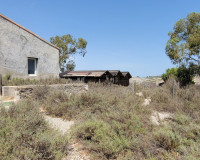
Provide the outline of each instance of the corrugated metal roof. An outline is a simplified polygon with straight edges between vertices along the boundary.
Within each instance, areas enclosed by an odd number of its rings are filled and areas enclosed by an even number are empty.
[[[60,74],[60,77],[100,77],[108,71],[72,71],[70,72],[64,72]]]
[[[93,72],[89,72],[91,73],[87,76],[94,77],[100,77],[107,72],[105,71],[102,72],[100,71],[97,72],[97,71]]]
[[[124,76],[124,77],[128,75],[130,77],[132,77],[129,72],[120,72],[120,70],[91,70],[87,71],[69,71],[71,72],[67,71],[62,73],[61,72],[60,77],[66,78],[64,77],[100,77],[104,74],[110,74],[110,76],[115,76],[119,74],[120,76]]]

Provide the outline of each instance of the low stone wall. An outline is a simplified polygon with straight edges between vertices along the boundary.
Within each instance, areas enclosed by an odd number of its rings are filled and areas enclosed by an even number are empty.
[[[3,86],[2,89],[2,97],[12,97],[17,100],[18,100],[25,97],[31,96],[31,95],[34,90],[35,89],[41,87],[41,88],[45,86],[43,85],[27,85],[23,86]],[[81,83],[79,84],[62,84],[48,85],[45,87],[51,88],[49,89],[56,91],[61,91],[68,94],[73,94],[73,93],[77,94],[79,93],[86,92],[88,89],[88,85],[86,84]]]

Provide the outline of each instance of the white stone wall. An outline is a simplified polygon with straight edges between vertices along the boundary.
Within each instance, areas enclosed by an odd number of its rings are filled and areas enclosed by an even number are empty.
[[[4,75],[8,73],[12,75],[13,77],[28,78],[45,78],[50,76],[53,77],[58,77],[59,75],[59,50],[44,42],[35,36],[29,33],[23,29],[19,27],[5,19],[1,17],[0,18],[0,74]],[[38,58],[37,75],[36,77],[30,77],[28,74],[28,57]]]

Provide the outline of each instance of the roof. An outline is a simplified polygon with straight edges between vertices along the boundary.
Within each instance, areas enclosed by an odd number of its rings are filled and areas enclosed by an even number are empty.
[[[65,77],[100,77],[104,74],[108,72],[109,74],[109,72],[105,70],[100,70],[102,71],[98,70],[100,71],[70,71],[69,73],[69,71],[61,73],[60,76],[60,77],[64,78]]]
[[[10,19],[5,16],[1,14],[0,13],[0,17],[1,17],[5,19],[15,25],[22,29],[31,34],[42,41],[55,48],[59,50],[59,48],[46,40],[37,35],[29,30],[23,27]]]
[[[84,71],[68,71],[61,73],[60,72],[60,76],[61,78],[70,77],[100,77],[104,74],[110,74],[111,76],[115,76],[119,74],[119,75],[124,77],[128,76],[130,78],[132,77],[130,73],[128,72],[122,72],[119,70],[84,70],[86,71],[82,70]]]
[[[124,77],[129,76],[131,78],[132,77],[130,73],[128,72],[120,72],[122,73]]]
[[[118,75],[116,74],[121,74],[120,70],[107,70],[114,76]]]

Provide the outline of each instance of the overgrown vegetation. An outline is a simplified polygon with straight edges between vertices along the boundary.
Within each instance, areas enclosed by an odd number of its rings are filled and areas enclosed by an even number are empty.
[[[162,79],[165,81],[166,81],[170,78],[173,78],[177,80],[175,81],[178,81],[182,87],[185,86],[189,85],[194,84],[194,79],[195,75],[200,75],[200,66],[196,65],[191,63],[189,66],[182,65],[178,67],[180,68],[175,68],[167,69],[165,74],[164,72],[162,75]]]
[[[29,100],[25,100],[20,102],[16,105],[11,106],[9,110],[5,110],[1,105],[0,116],[0,160],[17,159],[23,160],[27,159],[42,160],[49,160],[60,159],[66,154],[67,148],[67,139],[63,136],[59,135],[56,131],[52,131],[48,126],[41,115],[38,110],[37,104]]]
[[[122,160],[133,159],[141,160],[184,159],[198,159],[200,156],[200,106],[200,87],[192,85],[182,88],[175,86],[175,93],[172,97],[173,79],[168,79],[163,87],[153,88],[144,90],[139,86],[136,87],[136,91],[143,90],[143,98],[132,94],[132,88],[113,85],[93,84],[89,84],[89,92],[75,95],[67,95],[61,92],[53,92],[46,86],[41,86],[35,89],[32,97],[35,102],[26,101],[22,104],[18,104],[18,109],[11,108],[11,111],[1,111],[8,120],[0,119],[0,126],[5,129],[0,132],[3,136],[6,129],[8,134],[2,141],[1,145],[6,144],[7,149],[2,150],[3,156],[18,157],[22,159],[24,155],[37,157],[34,159],[48,159],[50,155],[53,157],[61,157],[66,150],[64,141],[60,141],[60,137],[55,141],[51,133],[44,122],[34,108],[38,105],[43,107],[50,115],[70,120],[75,120],[76,124],[71,133],[72,137],[82,143],[90,153],[92,159],[118,159]],[[172,114],[172,118],[158,125],[153,124],[150,118],[155,111],[160,112],[167,112]],[[141,105],[147,97],[150,97],[152,101],[149,107]],[[11,142],[16,141],[18,145],[14,150]],[[11,130],[20,133],[15,135]],[[21,108],[20,106],[26,106]],[[25,152],[28,154],[23,154]]]
[[[44,79],[38,79],[40,80],[34,79],[28,79],[18,78],[14,78],[9,74],[5,75],[2,79],[2,82],[3,86],[12,86],[29,85],[47,85],[58,84],[62,84],[71,83],[72,81],[73,80],[66,79],[54,78],[52,77]],[[75,81],[72,82],[75,83]]]
[[[175,97],[172,99],[172,80],[170,80],[162,87],[144,91],[144,97],[138,97],[132,94],[131,88],[116,86],[104,86],[100,84],[90,84],[89,92],[78,95],[66,95],[62,93],[52,93],[49,91],[41,102],[49,114],[67,119],[77,120],[77,124],[75,128],[72,132],[73,138],[80,140],[89,151],[94,159],[132,159],[133,156],[136,159],[198,159],[200,146],[200,118],[199,120],[200,110],[199,106],[200,102],[200,90],[195,86],[191,86],[184,88],[176,87]],[[165,112],[169,112],[173,114],[173,119],[168,121],[167,124],[162,124],[158,126],[152,124],[150,117],[154,111]],[[146,107],[141,105],[145,97],[151,97],[152,101],[151,105]],[[37,98],[37,93],[35,93]]]

